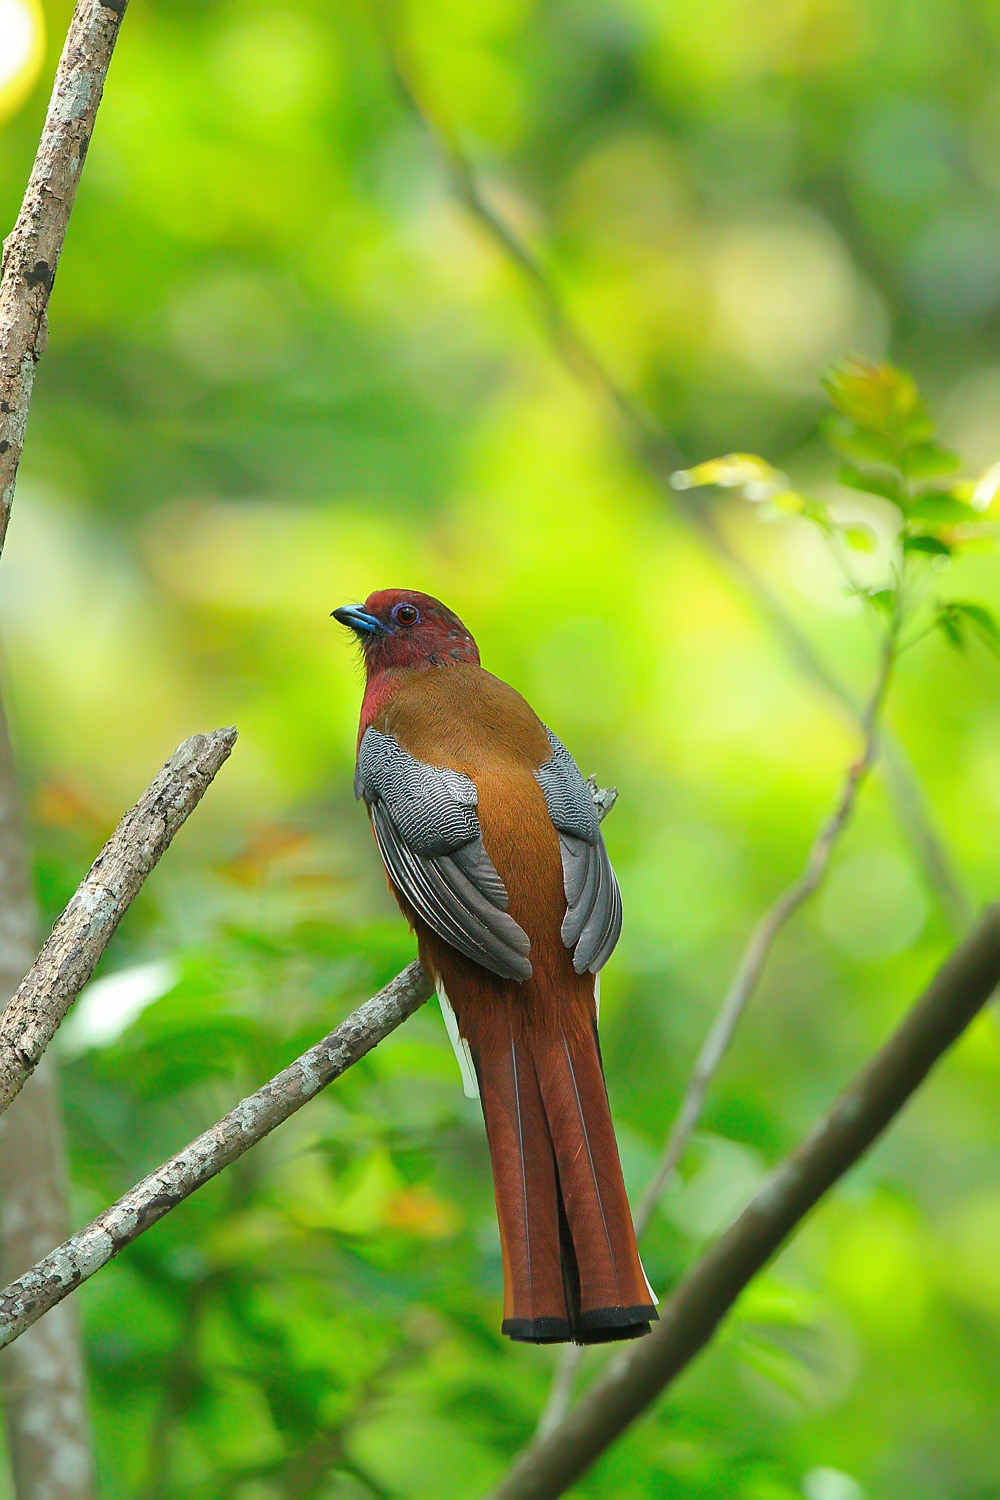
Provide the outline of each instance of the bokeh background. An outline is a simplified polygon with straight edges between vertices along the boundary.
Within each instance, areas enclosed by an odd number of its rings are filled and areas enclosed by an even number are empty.
[[[519,271],[456,200],[433,145],[397,92],[371,10],[310,0],[134,0],[125,20],[51,306],[0,592],[5,689],[30,813],[40,906],[51,921],[114,822],[184,736],[235,721],[241,736],[232,759],[141,895],[60,1043],[77,1221],[83,1221],[320,1035],[413,955],[350,791],[360,668],[328,611],[386,585],[437,593],[469,622],[489,667],[521,688],[582,764],[622,792],[605,832],[623,885],[627,927],[604,982],[603,1046],[628,1183],[641,1191],[668,1129],[693,1058],[755,918],[796,871],[858,745],[856,732],[630,454],[610,412],[563,360]],[[695,460],[737,449],[758,451],[831,500],[837,466],[819,440],[822,369],[844,351],[889,356],[911,369],[972,476],[1000,458],[1000,13],[989,0],[416,0],[393,17],[429,106],[464,144],[490,201],[525,238],[606,366]],[[81,1291],[104,1500],[448,1499],[481,1494],[533,1431],[556,1356],[500,1339],[500,1257],[481,1120],[463,1094],[438,1015],[429,1006],[329,1091]],[[674,1391],[579,1485],[579,1494],[628,1500],[992,1500],[1000,1495],[1000,1071],[995,1018],[983,1017],[883,1144],[821,1208]],[[643,1250],[652,1282],[664,1293],[886,1033],[953,939],[876,774],[820,894],[785,933]],[[906,654],[888,712],[974,905],[1000,892],[998,666],[984,650],[957,655],[935,637]],[[815,530],[731,498],[704,502],[834,669],[862,694],[874,671],[875,645]],[[0,224],[12,225],[36,144],[69,4],[0,0]],[[942,575],[943,592],[1000,605],[1000,559],[984,549]]]

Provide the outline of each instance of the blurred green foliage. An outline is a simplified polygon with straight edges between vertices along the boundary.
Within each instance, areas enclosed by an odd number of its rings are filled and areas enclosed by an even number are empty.
[[[367,6],[135,0],[127,13],[56,287],[2,577],[3,672],[29,799],[42,911],[51,919],[121,810],[187,733],[236,721],[237,752],[124,923],[104,968],[120,988],[92,991],[61,1047],[77,1218],[86,1219],[334,1023],[412,955],[350,788],[360,674],[328,611],[377,587],[413,585],[441,596],[470,623],[489,667],[521,688],[583,764],[623,792],[605,831],[624,887],[626,934],[604,981],[603,1046],[628,1183],[640,1190],[669,1127],[691,1062],[753,921],[798,867],[857,745],[856,729],[795,663],[642,472],[549,341],[517,271],[454,201],[428,139],[398,98]],[[904,656],[889,711],[975,901],[997,896],[1000,748],[989,613],[1000,605],[996,553],[951,541],[974,497],[989,522],[1000,441],[1000,13],[992,0],[415,0],[395,15],[434,111],[461,136],[496,206],[534,247],[588,338],[695,465],[738,448],[794,479],[747,505],[742,488],[703,501],[859,697],[870,688],[877,653],[864,598],[891,586],[904,480],[907,537],[941,542],[924,561],[942,624]],[[480,1494],[529,1435],[548,1388],[554,1356],[499,1338],[500,1266],[485,1143],[431,1006],[322,1097],[82,1289],[103,1500],[449,1499]],[[984,1017],[880,1148],[819,1211],[677,1388],[580,1486],[580,1494],[636,1500],[988,1500],[999,1495],[1000,1203],[996,1023]],[[876,776],[821,894],[785,934],[643,1253],[662,1294],[879,1040],[946,950],[951,936]],[[847,489],[823,445],[823,370],[847,351],[912,368],[969,485],[866,445],[848,385],[838,389]],[[0,91],[0,221],[13,223],[70,6],[46,3],[48,50],[34,89]],[[815,515],[779,503],[783,492],[808,495],[848,543],[854,588],[848,590]],[[922,409],[910,403],[905,444],[927,446]]]

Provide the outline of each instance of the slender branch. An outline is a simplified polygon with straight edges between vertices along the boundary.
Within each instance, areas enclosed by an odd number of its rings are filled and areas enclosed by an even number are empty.
[[[538,1418],[534,1436],[535,1441],[545,1438],[564,1422],[572,1406],[576,1377],[585,1361],[587,1346],[569,1343],[559,1347],[549,1392]]]
[[[123,1195],[120,1199],[0,1293],[0,1349],[12,1342],[30,1325],[201,1186],[231,1164],[378,1044],[425,1002],[433,990],[419,964],[414,962],[324,1038],[205,1132]]]
[[[0,1114],[9,1104],[33,1070],[83,986],[88,981],[125,911],[187,817],[193,810],[236,742],[236,729],[228,728],[194,736],[179,746],[135,806],[123,818],[60,917],[34,963],[0,1017]]]
[[[630,394],[625,391],[574,322],[546,267],[484,195],[475,171],[453,131],[428,104],[392,19],[392,5],[380,0],[375,9],[387,64],[403,101],[436,148],[456,196],[525,279],[537,299],[554,347],[573,374],[597,393],[618,418],[634,459],[766,618],[802,670],[822,686],[857,721],[863,710],[852,690],[832,671],[769,585],[733,547],[712,510],[694,497],[670,486],[670,472],[684,464],[674,437]],[[899,819],[956,934],[966,930],[973,913],[945,846],[926,811],[918,781],[901,746],[886,738],[885,748],[890,787]]]
[[[635,1216],[636,1234],[641,1236],[647,1228],[661,1194],[672,1177],[700,1119],[707,1091],[728,1049],[734,1033],[758,985],[771,950],[782,928],[823,883],[835,848],[855,809],[858,794],[878,755],[881,717],[896,657],[894,634],[886,638],[875,685],[862,716],[864,739],[861,756],[849,768],[834,809],[822,825],[810,849],[802,873],[780,895],[756,925],[743,952],[732,981],[700,1051],[658,1167],[643,1196]]]
[[[577,377],[583,379],[605,399],[618,416],[633,441],[656,456],[658,472],[665,480],[671,470],[682,466],[683,456],[669,435],[620,386],[570,316],[557,289],[540,260],[488,200],[481,189],[474,170],[451,129],[425,101],[411,59],[405,55],[404,47],[391,18],[391,6],[384,3],[375,6],[385,58],[401,99],[435,146],[456,196],[528,282],[540,306],[546,326],[559,353]]]
[[[94,1472],[87,1392],[87,1374],[77,1304],[66,1302],[33,1327],[13,1348],[0,1352],[0,1389],[12,1480],[11,1496],[19,1500],[94,1500]],[[45,1057],[0,1122],[0,1281],[14,1276],[70,1231],[69,1206],[70,1189],[57,1068],[51,1055]]]
[[[4,541],[23,444],[36,365],[45,349],[47,307],[110,61],[128,0],[78,0],[57,68],[52,96],[31,175],[16,224],[4,243],[0,289],[0,551]]]
[[[936,895],[944,915],[954,933],[961,934],[968,930],[975,912],[972,903],[952,864],[949,851],[937,828],[922,785],[902,745],[887,731],[883,737],[883,749],[890,791],[898,819],[909,840],[930,887]]]
[[[782,928],[824,881],[834,849],[853,813],[862,786],[877,758],[881,734],[881,718],[897,654],[896,644],[898,628],[895,622],[884,639],[875,685],[861,716],[864,738],[860,756],[849,768],[833,811],[822,824],[809,851],[801,874],[783,891],[757,923],[742,954],[737,969],[697,1057],[659,1163],[633,1216],[637,1238],[645,1234],[661,1195],[672,1178],[702,1114],[708,1089],[724,1058],[737,1027],[756,990],[772,948]],[[583,1346],[567,1345],[560,1351],[549,1395],[538,1421],[537,1434],[543,1438],[565,1419],[571,1404],[574,1380],[587,1352]]]
[[[769,1178],[744,1212],[676,1288],[652,1333],[616,1358],[556,1429],[527,1448],[493,1492],[489,1500],[550,1500],[564,1493],[701,1351],[749,1282],[769,1261],[815,1205],[867,1151],[905,1105],[933,1067],[985,1005],[1000,980],[1000,905],[989,908],[971,934],[952,954],[900,1025],[799,1147]]]

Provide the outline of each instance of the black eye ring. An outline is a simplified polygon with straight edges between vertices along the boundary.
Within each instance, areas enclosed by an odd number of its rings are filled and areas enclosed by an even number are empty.
[[[417,623],[420,618],[419,610],[411,603],[399,603],[391,611],[393,620],[398,624],[404,626],[410,626]]]

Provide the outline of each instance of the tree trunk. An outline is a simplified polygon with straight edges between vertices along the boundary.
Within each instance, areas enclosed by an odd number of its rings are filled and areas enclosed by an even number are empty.
[[[75,1304],[67,1300],[48,1313],[12,1347],[0,1353],[0,1389],[14,1491],[18,1500],[92,1500],[93,1484],[84,1370]],[[57,1080],[50,1058],[45,1058],[0,1121],[0,1284],[13,1278],[65,1238],[68,1231],[67,1178]],[[0,705],[0,1000],[5,1004],[35,957],[37,930],[14,764],[5,719]]]

